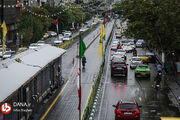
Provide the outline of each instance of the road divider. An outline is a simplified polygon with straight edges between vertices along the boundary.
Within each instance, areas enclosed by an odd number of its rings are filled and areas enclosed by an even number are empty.
[[[102,76],[105,63],[105,57],[106,49],[110,40],[111,40],[114,27],[115,27],[115,23],[112,28],[112,30],[105,45],[105,49],[103,50],[105,50],[103,54],[103,60],[101,65],[100,68],[97,79],[96,79],[95,83],[90,91],[90,94],[88,98],[88,103],[87,101],[85,109],[82,112],[83,114],[81,118],[83,120],[93,120],[93,119],[95,112],[95,111],[99,97],[100,92],[101,88],[101,76]],[[116,23],[116,22],[117,21],[113,22]]]

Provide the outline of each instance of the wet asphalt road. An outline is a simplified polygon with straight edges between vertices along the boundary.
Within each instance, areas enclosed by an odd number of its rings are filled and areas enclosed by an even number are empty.
[[[135,78],[134,70],[131,70],[129,66],[130,65],[130,61],[128,60],[132,57],[132,53],[127,53],[127,61],[126,61],[128,65],[128,76],[126,77],[122,77],[118,76],[114,77],[111,77],[110,58],[110,46],[109,49],[107,53],[106,65],[105,66],[106,71],[103,76],[105,78],[103,82],[102,89],[101,98],[99,101],[94,120],[114,120],[115,118],[115,114],[114,112],[115,108],[111,105],[116,105],[117,101],[122,99],[123,100],[136,100],[140,106],[141,104],[143,108],[140,108],[141,112],[141,120],[158,120],[162,116],[180,116],[180,113],[177,108],[173,107],[170,102],[168,98],[168,91],[166,90],[161,90],[157,92],[152,86],[154,82],[153,81],[156,75],[156,73],[155,64],[150,63],[149,65],[151,70],[151,75],[150,79],[144,78]],[[140,54],[145,54],[146,50],[147,52],[148,50],[140,48],[137,48],[137,53]]]
[[[77,110],[78,105],[78,101],[77,82],[77,69],[78,71],[77,62],[77,57],[76,59],[77,51],[77,42],[76,42],[65,52],[67,53],[63,55],[62,60],[62,75],[66,84],[65,88],[58,100],[48,115],[46,119],[49,120],[76,120],[79,118],[78,109]],[[99,39],[101,37],[97,37],[97,38],[86,51],[85,54],[87,61],[85,70],[82,70],[82,110],[84,109],[87,102],[87,99],[90,92],[91,88],[94,83],[95,78],[96,79],[101,63],[102,59],[99,55],[99,45],[98,47]],[[98,26],[97,29],[92,32],[83,39],[85,43],[87,47],[97,35],[100,31],[101,26]],[[111,22],[107,25],[106,34],[106,39],[110,35],[111,29],[113,25],[113,22]],[[73,63],[73,57],[74,59],[74,66]]]

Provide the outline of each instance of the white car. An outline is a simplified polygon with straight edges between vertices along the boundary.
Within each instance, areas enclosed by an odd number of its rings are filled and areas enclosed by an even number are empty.
[[[70,31],[65,31],[64,34],[64,36],[67,36],[72,37],[72,32]]]
[[[124,56],[121,52],[116,52],[111,56],[111,60],[114,58],[123,58],[121,59],[126,60],[125,54]]]
[[[59,34],[57,38],[59,40],[63,41],[64,36],[61,34]]]
[[[57,33],[53,31],[48,32],[51,34],[49,35],[53,37],[57,36]]]
[[[116,32],[115,34],[116,38],[121,38],[121,33],[120,32]]]
[[[142,47],[142,43],[144,43],[144,40],[138,40],[136,43],[136,47]]]
[[[124,50],[127,52],[131,52],[133,49],[133,47],[128,43],[123,43],[122,48]]]
[[[132,57],[130,60],[130,67],[131,69],[135,69],[138,64],[143,63],[142,59],[139,57]]]
[[[119,43],[119,39],[114,39],[111,41]]]
[[[70,40],[70,36],[67,35],[63,37],[63,41],[69,41]]]
[[[132,42],[128,43],[133,47],[131,48],[135,48],[135,46],[134,42]]]
[[[84,32],[88,29],[85,28],[82,28],[81,27],[80,32]]]
[[[32,43],[31,45],[30,43],[29,49],[35,49],[39,47],[40,46],[36,43]]]
[[[124,55],[126,60],[126,51],[122,49],[117,49],[117,52],[120,54]]]
[[[118,44],[112,44],[111,46],[111,50],[117,50]]]
[[[60,46],[63,42],[63,38],[61,39],[56,38],[54,41],[54,44],[52,45],[56,46]]]
[[[10,48],[6,48],[5,46],[5,51],[3,52],[7,52],[12,50]],[[0,48],[0,56],[2,56],[2,54],[3,48]]]
[[[39,46],[45,45],[45,42],[43,41],[38,41],[37,44]]]
[[[14,53],[15,55],[15,51],[6,51],[4,54],[3,59],[10,58]]]
[[[113,41],[112,44],[116,44],[119,45],[119,41]]]

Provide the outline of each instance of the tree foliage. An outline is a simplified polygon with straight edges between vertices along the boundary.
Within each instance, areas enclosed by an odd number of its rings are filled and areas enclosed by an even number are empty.
[[[23,40],[22,42],[24,46],[28,46],[31,43],[36,42],[42,38],[43,33],[47,32],[48,30],[55,31],[56,31],[56,24],[55,20],[58,19],[58,23],[59,33],[61,33],[63,29],[64,30],[70,30],[71,27],[72,29],[72,22],[74,22],[76,26],[78,22],[79,26],[81,23],[86,21],[87,20],[92,17],[92,14],[91,13],[86,11],[86,10],[83,11],[82,9],[77,7],[77,4],[68,4],[68,3],[65,5],[70,7],[68,9],[63,6],[57,6],[53,7],[49,5],[46,4],[44,5],[40,8],[36,7],[32,7],[32,8],[26,6],[26,10],[25,8],[22,12],[22,19],[18,26],[18,31],[20,35],[23,35]],[[33,12],[34,13],[36,13],[36,15],[34,15],[27,11],[27,9]],[[45,16],[52,16],[50,17],[43,17]]]
[[[115,5],[114,6],[114,10],[116,10],[119,14],[123,15],[124,21],[127,20],[127,24],[128,28],[125,33],[128,36],[135,37],[133,38],[139,39],[143,39],[145,40],[153,46],[162,51],[163,51],[168,54],[169,53],[175,51],[179,51],[180,49],[180,29],[179,31],[180,25],[180,18],[179,14],[180,10],[180,2],[176,0],[123,0],[122,2]]]
[[[23,35],[23,40],[22,42],[24,46],[28,46],[30,43],[37,42],[41,38],[43,33],[48,30],[48,28],[51,24],[52,23],[52,19],[48,18],[41,17],[39,16],[35,16],[31,14],[25,10],[23,10],[22,13],[22,17],[21,21],[18,26],[18,31],[20,35]],[[41,8],[37,8],[33,7],[31,10],[36,13],[38,14],[38,13],[42,15],[47,15],[49,14],[47,10]]]

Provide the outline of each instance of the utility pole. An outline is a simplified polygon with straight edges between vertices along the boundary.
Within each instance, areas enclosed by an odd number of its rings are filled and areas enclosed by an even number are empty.
[[[3,6],[4,8],[4,0],[0,0],[2,1],[1,8],[1,26],[3,24],[4,16],[4,11]],[[1,44],[3,41],[3,30],[2,28],[1,35]]]

